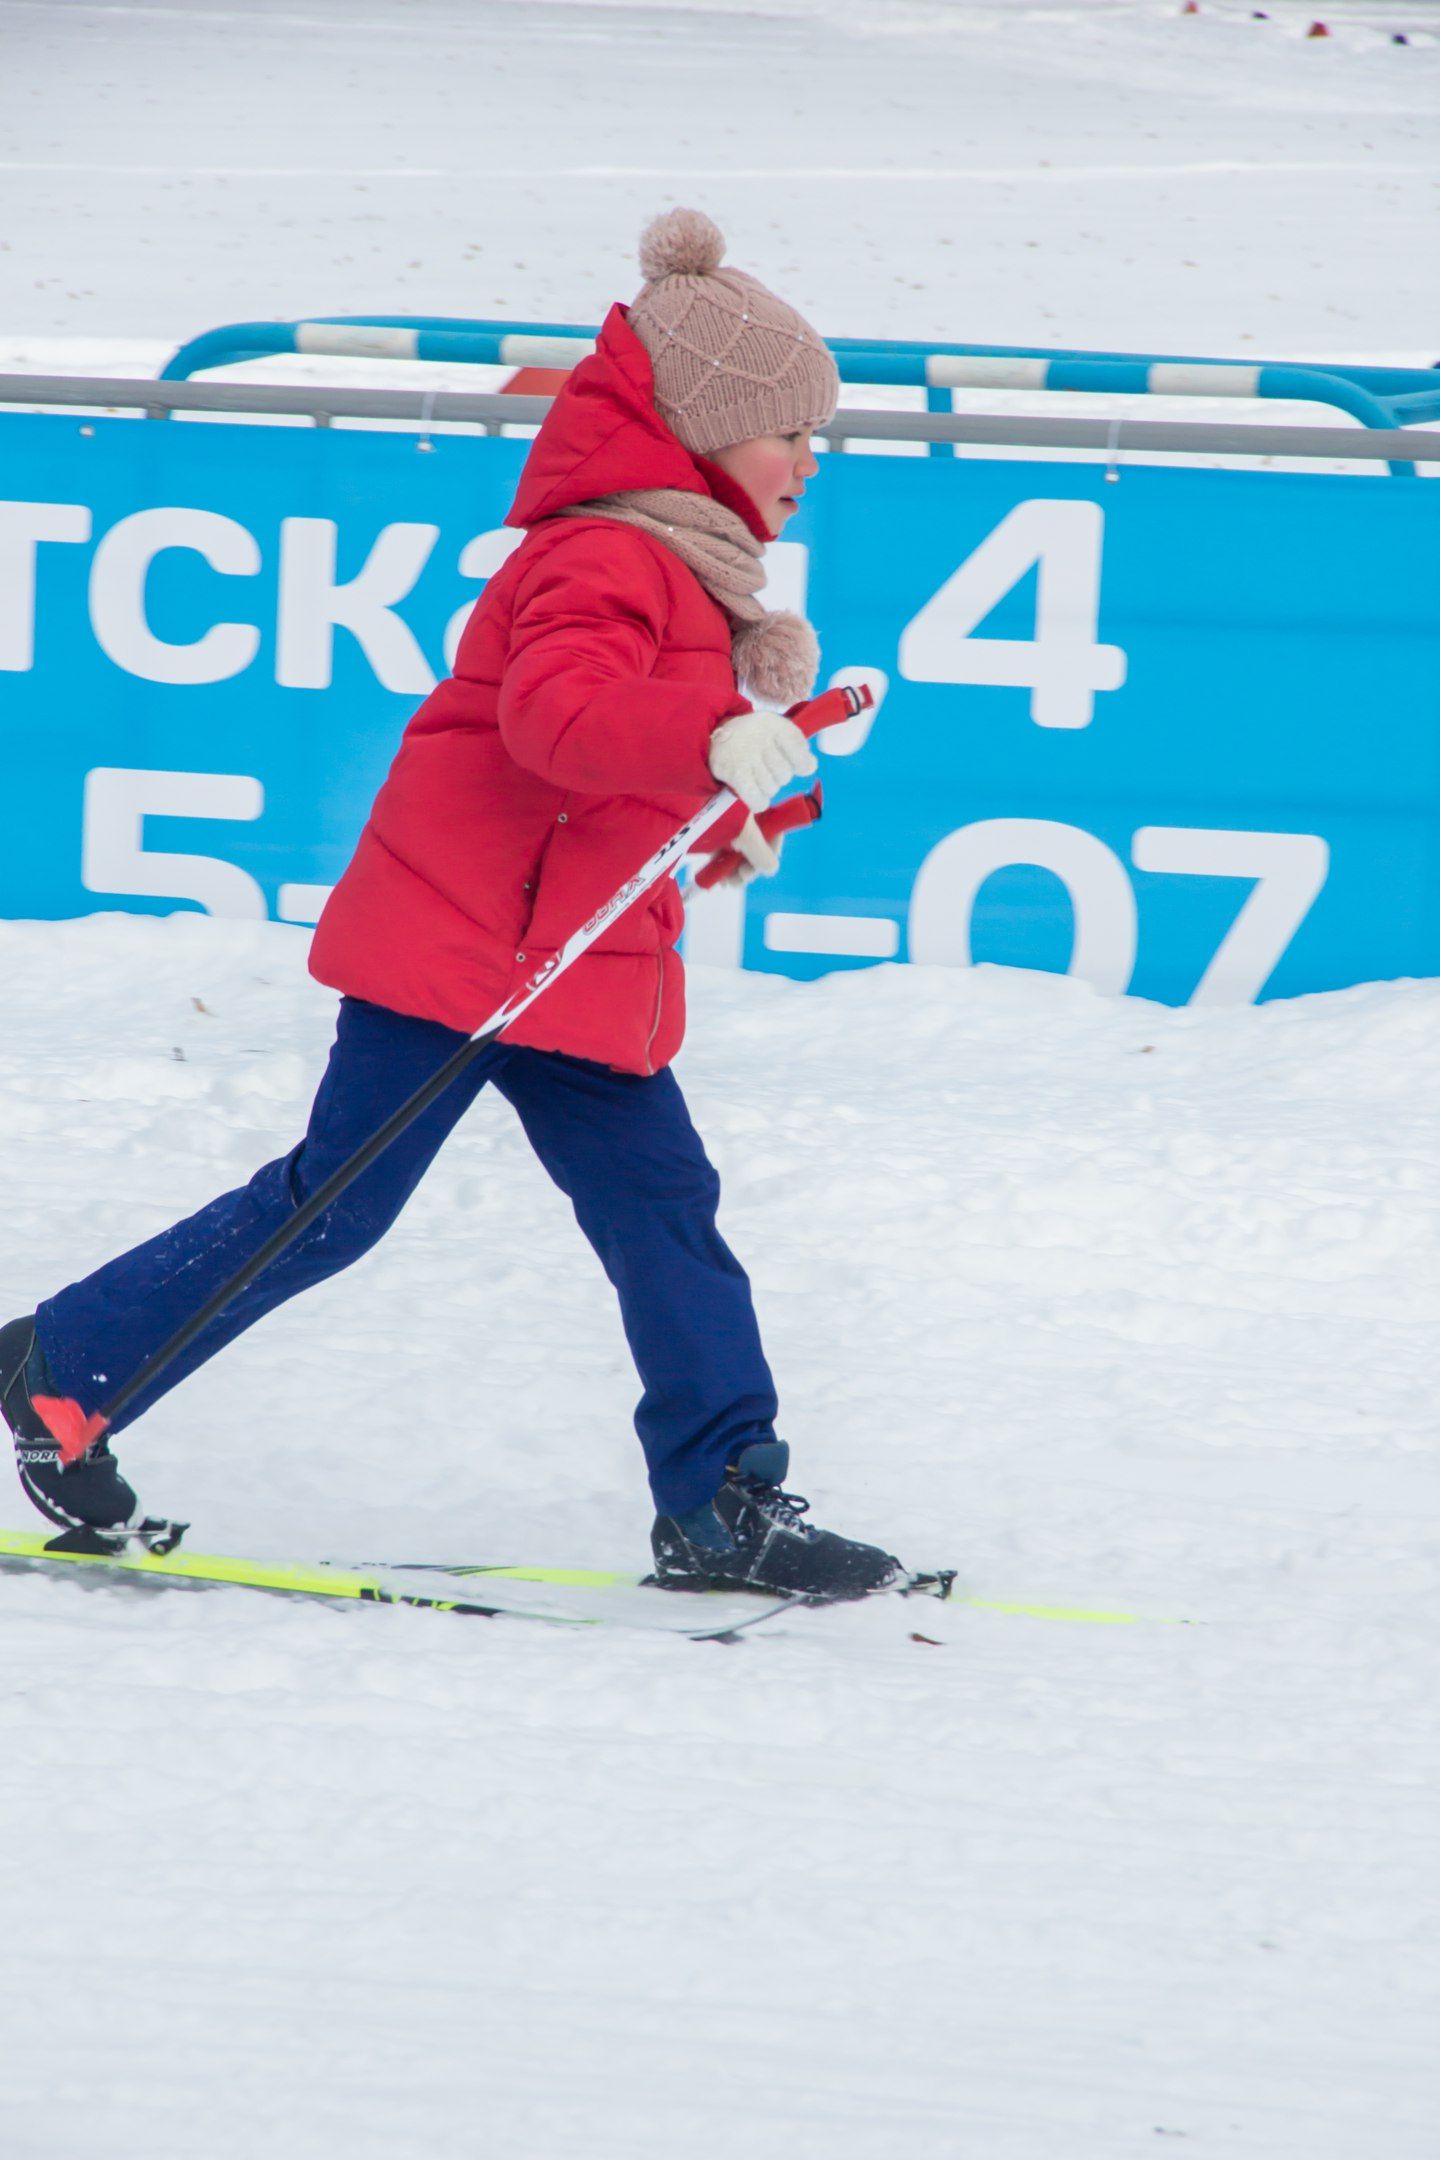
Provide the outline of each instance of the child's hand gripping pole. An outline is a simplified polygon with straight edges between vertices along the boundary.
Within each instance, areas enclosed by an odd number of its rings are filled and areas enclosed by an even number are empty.
[[[807,793],[791,796],[756,814],[755,821],[764,839],[772,846],[787,833],[820,819],[823,813],[823,789],[818,781]],[[718,851],[696,874],[692,883],[699,889],[708,890],[735,874],[744,865],[744,857],[735,846]]]
[[[298,1238],[425,1108],[621,915],[674,868],[695,843],[738,799],[723,786],[503,1004],[345,1163],[341,1164],[315,1192],[97,1411],[87,1414],[74,1399],[63,1397],[33,1397],[34,1406],[58,1444],[62,1463],[74,1462],[108,1430],[115,1420],[249,1283]],[[836,687],[790,710],[789,715],[808,737],[857,714],[874,701],[867,685]]]

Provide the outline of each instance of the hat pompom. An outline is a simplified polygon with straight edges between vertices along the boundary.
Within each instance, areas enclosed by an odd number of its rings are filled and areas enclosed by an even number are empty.
[[[642,232],[639,247],[639,263],[647,283],[671,276],[706,276],[720,268],[725,252],[725,240],[718,227],[705,213],[694,209],[678,208],[658,215]]]
[[[737,677],[756,697],[784,707],[811,696],[818,673],[820,654],[815,630],[805,619],[792,611],[781,610],[764,613],[757,621],[738,623],[732,638],[732,661]]]

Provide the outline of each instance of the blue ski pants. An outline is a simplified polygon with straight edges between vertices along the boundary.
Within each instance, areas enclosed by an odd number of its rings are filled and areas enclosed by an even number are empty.
[[[777,1397],[758,1334],[748,1279],[715,1226],[719,1187],[671,1071],[640,1078],[568,1056],[497,1044],[484,1051],[294,1243],[249,1285],[115,1422],[118,1430],[275,1306],[344,1268],[372,1248],[397,1217],[449,1133],[488,1082],[511,1103],[547,1173],[564,1192],[618,1295],[624,1327],[644,1390],[634,1416],[658,1510],[671,1515],[699,1506],[715,1492],[738,1449],[774,1434]],[[100,1406],[463,1041],[458,1032],[347,998],[303,1142],[238,1188],[60,1292],[39,1307],[36,1330],[54,1380],[88,1412]]]

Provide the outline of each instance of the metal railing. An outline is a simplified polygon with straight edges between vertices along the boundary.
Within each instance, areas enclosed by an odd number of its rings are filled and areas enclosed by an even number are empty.
[[[819,434],[834,450],[853,440],[1093,451],[1112,460],[1123,452],[1336,460],[1391,464],[1393,470],[1413,471],[1412,460],[1440,464],[1440,436],[1397,427],[1354,428],[1077,417],[903,412],[842,408]],[[500,393],[345,388],[298,383],[287,385],[11,374],[0,376],[0,406],[80,408],[92,412],[138,412],[160,420],[181,412],[296,417],[323,426],[336,419],[372,419],[412,425],[423,436],[432,424],[473,426],[494,435],[508,426],[538,427],[553,400]]]
[[[827,341],[845,383],[923,388],[930,412],[951,410],[957,388],[1300,401],[1330,404],[1372,430],[1440,419],[1440,384],[1434,370],[1261,361],[1243,362],[1190,355],[1124,354],[1077,349],[1006,347],[956,343],[837,338]],[[293,354],[566,369],[594,349],[594,326],[379,315],[373,318],[325,317],[302,321],[237,323],[211,329],[181,347],[162,370],[161,381],[188,380],[199,372],[265,357]],[[930,446],[943,454],[957,438],[935,437]]]

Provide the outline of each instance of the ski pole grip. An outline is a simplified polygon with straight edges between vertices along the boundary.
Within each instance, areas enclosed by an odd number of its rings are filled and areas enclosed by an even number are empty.
[[[759,813],[756,822],[765,839],[773,845],[783,835],[802,826],[819,820],[823,810],[823,790],[820,782],[806,793],[789,797]],[[708,890],[739,869],[744,859],[736,848],[732,846],[720,851],[696,873],[693,883],[700,889]]]
[[[838,685],[816,696],[787,708],[787,716],[809,737],[813,737],[824,729],[852,718],[874,705],[874,697],[869,685],[864,683],[857,685]]]

